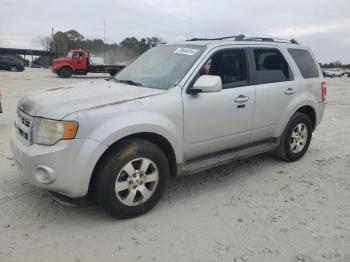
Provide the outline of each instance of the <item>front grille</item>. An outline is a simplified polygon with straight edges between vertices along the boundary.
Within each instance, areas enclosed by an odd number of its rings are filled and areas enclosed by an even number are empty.
[[[29,145],[33,142],[31,141],[32,135],[32,127],[33,117],[18,109],[17,112],[17,117],[15,122],[15,126],[18,134],[21,139],[27,144]]]

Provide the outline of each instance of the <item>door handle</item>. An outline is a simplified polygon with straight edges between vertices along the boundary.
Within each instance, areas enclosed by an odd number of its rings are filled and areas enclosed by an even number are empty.
[[[294,94],[296,92],[295,89],[291,88],[289,88],[285,91],[286,92],[284,93],[289,95],[290,94]]]
[[[250,99],[249,98],[248,96],[240,95],[233,101],[240,103],[242,102],[246,102]]]

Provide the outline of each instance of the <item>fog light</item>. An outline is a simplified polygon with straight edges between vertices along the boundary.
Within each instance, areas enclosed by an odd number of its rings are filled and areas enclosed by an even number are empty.
[[[35,176],[37,180],[38,181],[43,184],[49,184],[53,183],[56,179],[56,175],[53,169],[49,167],[40,165],[39,165],[35,167]]]

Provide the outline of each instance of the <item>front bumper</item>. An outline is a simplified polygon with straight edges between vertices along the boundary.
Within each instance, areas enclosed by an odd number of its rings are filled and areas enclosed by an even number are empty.
[[[59,69],[52,67],[51,71],[56,74],[59,72]]]
[[[15,132],[12,132],[10,143],[15,163],[19,168],[25,180],[34,186],[61,194],[73,198],[77,198],[84,197],[88,191],[90,179],[94,168],[99,158],[107,148],[107,146],[88,138],[75,139],[71,140],[63,140],[52,146],[33,145],[29,146],[24,144]],[[41,180],[43,171],[47,168],[51,172],[50,177],[53,178],[49,181]]]

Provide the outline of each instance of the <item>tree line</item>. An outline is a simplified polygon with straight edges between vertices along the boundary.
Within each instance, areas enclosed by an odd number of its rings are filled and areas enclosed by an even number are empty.
[[[325,64],[319,63],[319,64],[321,68],[335,68],[350,69],[350,64],[344,64],[340,61],[338,60],[333,62],[327,63],[323,63]]]
[[[105,63],[112,64],[131,61],[152,47],[164,42],[160,37],[149,37],[138,39],[135,37],[128,37],[117,43],[107,44],[101,39],[87,39],[77,31],[72,29],[65,32],[59,31],[52,36],[48,36],[42,39],[41,43],[44,50],[51,51],[55,51],[59,53],[63,56],[66,55],[69,50],[82,48],[94,55],[102,57],[105,53],[106,60]],[[340,60],[328,63],[319,63],[322,68],[337,68],[350,69],[350,64],[343,64]],[[51,58],[45,57],[39,57],[35,61],[42,65],[51,65]]]
[[[58,52],[62,56],[66,55],[69,50],[82,48],[96,56],[103,57],[105,53],[106,60],[105,63],[113,64],[123,62],[128,62],[133,60],[147,50],[163,42],[162,38],[156,37],[149,37],[138,39],[135,37],[128,37],[117,43],[108,44],[101,39],[95,39],[91,40],[86,38],[76,30],[71,30],[64,32],[58,31],[52,36],[48,36],[42,39],[41,43],[44,50]],[[38,63],[44,64],[45,57],[38,59]]]

